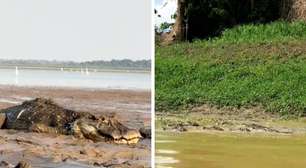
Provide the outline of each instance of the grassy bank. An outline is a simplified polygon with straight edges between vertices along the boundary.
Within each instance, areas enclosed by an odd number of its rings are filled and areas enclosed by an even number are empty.
[[[226,30],[222,36],[218,38],[190,43],[182,43],[156,48],[156,107],[158,111],[171,111],[203,104],[210,104],[218,106],[231,106],[236,107],[255,106],[259,105],[264,107],[267,111],[279,113],[286,115],[288,114],[301,115],[306,114],[306,24],[299,22],[289,24],[284,22],[276,22],[265,25],[248,25]]]

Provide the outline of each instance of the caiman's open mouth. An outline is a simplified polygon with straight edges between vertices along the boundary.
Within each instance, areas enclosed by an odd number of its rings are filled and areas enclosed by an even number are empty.
[[[82,120],[78,120],[73,124],[72,133],[74,135],[77,137],[84,137],[88,139],[90,139],[97,142],[98,141],[111,141],[115,143],[122,144],[134,144],[138,142],[141,137],[140,132],[134,129],[130,129],[126,127],[116,120],[112,119],[106,119],[110,122],[101,122],[103,123],[97,122],[100,120],[94,122],[90,120],[86,119],[80,119]],[[108,124],[110,123],[117,123],[116,125]]]

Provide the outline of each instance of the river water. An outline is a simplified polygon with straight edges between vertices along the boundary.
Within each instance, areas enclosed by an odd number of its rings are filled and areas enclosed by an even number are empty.
[[[306,136],[290,136],[252,135],[230,134],[225,135],[198,133],[180,133],[160,132],[157,133],[156,148],[156,167],[159,168],[260,168],[298,168],[305,167],[306,163]]]
[[[122,89],[145,90],[150,90],[151,86],[151,78],[150,73],[122,72],[89,72],[88,74],[79,72],[75,72],[56,70],[45,70],[19,69],[17,76],[15,69],[0,69],[0,84],[8,85],[27,86],[40,86],[63,87],[69,87],[88,88],[111,89]]]

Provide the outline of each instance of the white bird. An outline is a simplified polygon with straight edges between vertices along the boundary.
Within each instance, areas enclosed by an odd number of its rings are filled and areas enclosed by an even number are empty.
[[[15,83],[17,86],[19,82],[18,78],[19,72],[17,65],[15,68]]]
[[[15,70],[15,75],[18,76],[19,74],[18,67],[16,65]]]

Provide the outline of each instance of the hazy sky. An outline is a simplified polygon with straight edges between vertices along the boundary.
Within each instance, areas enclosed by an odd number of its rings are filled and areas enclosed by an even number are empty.
[[[53,0],[0,0],[0,59],[21,59],[70,60],[79,61],[103,59],[103,60],[118,59],[150,59],[151,37],[151,0]]]
[[[155,0],[155,5],[159,5],[163,3],[162,2],[165,0]]]
[[[171,14],[172,15],[176,12],[177,8],[177,0],[155,0],[155,4],[154,8],[158,11],[158,15],[155,15],[155,25],[160,26],[160,24],[166,22],[170,23],[174,23],[175,21],[175,20],[171,18]],[[157,16],[160,15],[160,17]]]

